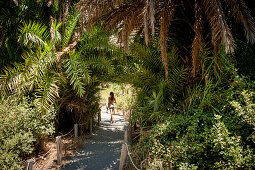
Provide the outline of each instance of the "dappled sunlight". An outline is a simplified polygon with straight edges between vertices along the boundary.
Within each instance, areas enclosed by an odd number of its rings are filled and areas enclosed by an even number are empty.
[[[124,141],[124,130],[128,127],[128,122],[125,121],[122,116],[114,115],[114,119],[115,123],[110,123],[110,114],[108,114],[102,110],[102,118],[101,125],[98,130],[92,135],[90,139],[86,140],[83,147],[76,156],[72,157],[70,161],[62,168],[62,170],[81,169],[92,169],[90,170],[99,169],[103,169],[107,170],[110,169],[118,169],[120,154],[122,144]]]

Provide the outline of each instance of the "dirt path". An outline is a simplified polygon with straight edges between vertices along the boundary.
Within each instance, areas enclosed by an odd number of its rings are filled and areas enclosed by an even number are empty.
[[[110,123],[110,114],[107,114],[105,109],[102,109],[101,113],[102,117],[101,127],[93,134],[91,138],[85,141],[82,149],[78,153],[78,154],[71,158],[65,166],[60,169],[65,170],[74,170],[78,169],[95,170],[117,170],[119,167],[119,162],[121,147],[123,142],[124,134],[125,129],[128,127],[128,122],[124,120],[122,116],[114,115],[114,123]]]

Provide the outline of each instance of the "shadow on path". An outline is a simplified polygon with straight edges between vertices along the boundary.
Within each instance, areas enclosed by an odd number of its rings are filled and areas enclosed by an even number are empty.
[[[114,115],[114,123],[110,123],[110,114],[102,113],[102,118],[101,125],[98,131],[95,132],[90,139],[86,140],[82,149],[78,153],[78,154],[71,158],[65,166],[60,169],[63,170],[74,170],[78,169],[95,170],[118,170],[119,166],[119,161],[121,149],[123,143],[124,133],[125,130],[128,126],[128,122],[124,120],[122,116]]]

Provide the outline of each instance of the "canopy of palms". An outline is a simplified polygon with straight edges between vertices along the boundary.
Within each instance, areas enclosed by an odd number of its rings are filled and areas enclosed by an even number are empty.
[[[175,36],[182,41],[182,44],[186,47],[182,50],[186,55],[190,56],[190,64],[192,68],[191,72],[193,76],[201,72],[201,63],[200,54],[202,50],[203,44],[210,44],[214,50],[216,60],[219,68],[220,66],[220,62],[217,58],[217,53],[219,49],[219,45],[224,45],[226,52],[229,53],[233,52],[235,48],[235,42],[232,30],[230,29],[235,27],[235,25],[231,20],[233,20],[242,25],[246,39],[251,43],[255,43],[255,26],[253,17],[251,15],[248,6],[253,2],[241,0],[190,0],[186,1],[178,0],[137,0],[133,1],[123,0],[104,0],[100,1],[94,0],[82,0],[76,5],[81,9],[84,23],[89,27],[97,23],[101,23],[108,29],[115,28],[119,35],[119,41],[127,53],[129,51],[128,47],[130,36],[143,34],[147,46],[152,37],[156,35],[160,36],[159,42],[160,44],[162,61],[165,69],[165,76],[168,77],[168,72],[167,57],[168,47],[167,42],[169,38]]]

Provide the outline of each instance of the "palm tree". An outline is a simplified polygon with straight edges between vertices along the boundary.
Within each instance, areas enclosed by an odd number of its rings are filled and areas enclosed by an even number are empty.
[[[43,114],[53,105],[57,106],[61,111],[66,112],[71,109],[75,122],[86,123],[88,115],[91,118],[95,112],[90,111],[94,108],[96,111],[98,102],[94,96],[98,91],[97,86],[103,81],[109,81],[106,75],[112,74],[114,70],[112,59],[116,52],[120,54],[113,46],[108,44],[109,40],[109,35],[100,28],[96,28],[90,33],[84,33],[83,37],[78,42],[76,35],[79,13],[70,11],[66,21],[63,27],[65,28],[62,35],[59,31],[60,25],[55,21],[53,25],[54,33],[52,39],[48,26],[35,22],[28,22],[19,28],[19,35],[18,39],[20,44],[28,48],[23,54],[24,63],[18,63],[11,67],[4,68],[5,74],[0,77],[1,98],[11,95],[18,98],[22,96],[31,96]],[[61,56],[63,58],[57,61],[57,56]]]
[[[17,38],[19,33],[18,29],[24,22],[28,22],[30,20],[35,20],[41,23],[46,23],[49,21],[45,18],[48,18],[49,9],[47,7],[44,2],[40,2],[28,0],[16,1],[6,1],[0,1],[0,33],[1,31],[0,38],[0,59],[1,63],[0,66],[5,66],[11,64],[15,62],[22,62],[21,54],[24,48],[25,47],[19,44]]]
[[[235,26],[231,23],[229,19],[233,18],[243,25],[243,29],[248,42],[255,43],[255,25],[249,9],[244,0],[190,0],[186,1],[176,0],[138,0],[134,1],[118,0],[103,0],[99,2],[96,0],[81,0],[77,5],[82,11],[84,22],[89,26],[99,22],[103,23],[106,28],[109,29],[116,28],[119,35],[119,42],[123,45],[126,52],[129,52],[128,45],[129,37],[135,34],[139,36],[142,32],[147,46],[151,37],[159,35],[160,37],[161,58],[165,69],[165,77],[168,77],[168,72],[167,57],[168,47],[167,43],[169,38],[174,34],[171,33],[177,33],[177,39],[178,38],[184,37],[183,43],[187,52],[186,54],[191,56],[192,76],[196,76],[201,70],[201,61],[200,56],[202,49],[203,43],[210,43],[214,50],[214,56],[217,62],[218,69],[220,69],[220,61],[217,55],[219,49],[219,45],[223,44],[227,53],[233,52],[235,48],[235,43],[231,27]],[[182,35],[178,33],[179,30],[183,30]],[[190,37],[194,41],[189,41]]]
[[[23,44],[28,49],[23,54],[24,63],[16,64],[14,68],[9,67],[5,69],[5,74],[2,78],[1,88],[3,89],[2,94],[7,95],[11,93],[9,92],[19,95],[23,95],[33,92],[38,98],[42,106],[42,111],[48,109],[56,100],[59,96],[60,91],[59,90],[60,86],[65,82],[65,77],[56,70],[56,67],[61,70],[62,66],[58,67],[58,57],[71,54],[69,60],[64,63],[64,68],[66,65],[67,78],[70,78],[70,84],[72,85],[78,96],[82,96],[84,93],[84,86],[82,86],[80,80],[88,81],[90,77],[85,65],[80,64],[77,60],[74,68],[72,61],[74,53],[72,52],[74,44],[78,43],[73,39],[71,43],[70,42],[77,24],[79,16],[78,12],[73,12],[68,16],[68,20],[64,25],[65,27],[62,36],[58,30],[60,26],[56,21],[53,25],[54,31],[54,37],[50,38],[50,34],[47,26],[34,21],[27,22],[19,27],[19,33],[18,40],[19,44]],[[75,79],[72,77],[76,75]],[[57,65],[53,64],[57,63]]]

